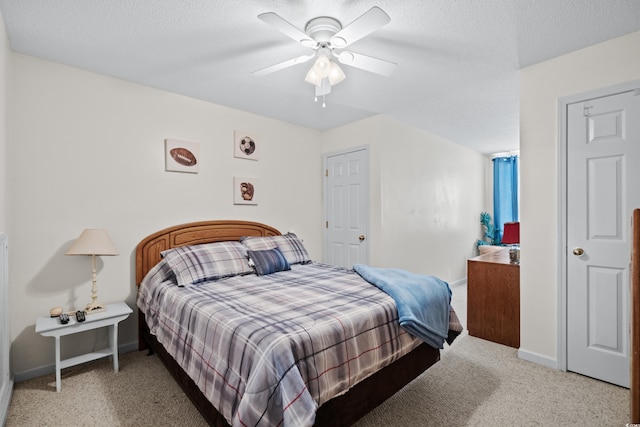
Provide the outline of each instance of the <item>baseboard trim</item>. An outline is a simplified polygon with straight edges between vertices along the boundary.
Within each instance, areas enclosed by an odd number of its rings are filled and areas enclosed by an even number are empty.
[[[2,389],[0,391],[0,425],[3,426],[6,424],[6,417],[8,413],[12,395],[14,379],[10,378],[2,385]]]
[[[517,354],[520,359],[548,367],[554,369],[558,370],[558,364],[556,359],[546,356],[542,355],[520,348],[517,353]]]
[[[50,374],[55,372],[55,363],[49,365],[38,367],[24,371],[14,373],[14,381],[17,383]],[[118,346],[118,351],[120,355],[125,354],[129,352],[138,350],[138,340],[133,342],[124,344]]]
[[[464,285],[467,283],[467,279],[465,278],[463,279],[461,279],[454,282],[449,283],[450,288],[455,288],[455,287]]]

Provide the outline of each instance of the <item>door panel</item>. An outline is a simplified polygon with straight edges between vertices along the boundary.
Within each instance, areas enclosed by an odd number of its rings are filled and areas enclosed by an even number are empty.
[[[623,213],[621,207],[623,196],[621,187],[623,158],[619,156],[605,158],[596,158],[588,159],[587,169],[588,173],[587,181],[588,195],[588,239],[602,239],[623,240],[621,233],[622,229]]]
[[[633,208],[640,206],[640,194],[635,184],[640,180],[640,140],[640,99],[632,91],[568,105],[567,113],[567,364],[569,370],[627,387],[629,386],[629,302],[630,220]]]
[[[624,282],[623,278],[624,270],[620,269],[596,267],[588,267],[588,273],[587,296],[588,304],[587,319],[588,347],[612,352],[624,356],[623,335],[624,328],[620,327],[621,322],[623,287]],[[618,315],[608,315],[608,313],[615,313]]]

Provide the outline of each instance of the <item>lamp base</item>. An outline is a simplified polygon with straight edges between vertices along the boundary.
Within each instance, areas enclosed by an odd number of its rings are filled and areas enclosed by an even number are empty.
[[[94,300],[94,301],[90,303],[86,306],[85,310],[88,314],[106,310],[105,306]]]

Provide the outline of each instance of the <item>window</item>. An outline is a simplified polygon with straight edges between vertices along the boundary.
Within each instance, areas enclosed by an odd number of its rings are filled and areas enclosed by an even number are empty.
[[[519,155],[512,155],[510,156],[500,156],[492,158],[493,164],[493,176],[494,222],[496,233],[496,240],[501,241],[503,230],[503,224],[506,222],[519,221],[519,213],[518,209],[519,203],[519,175],[518,171],[519,167]]]

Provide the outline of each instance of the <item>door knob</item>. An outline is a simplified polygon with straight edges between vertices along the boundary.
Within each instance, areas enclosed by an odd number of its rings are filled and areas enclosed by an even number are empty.
[[[364,241],[366,239],[365,235],[360,235],[359,238],[360,241]]]
[[[583,249],[579,247],[575,247],[572,252],[576,256],[580,256],[584,254],[584,250]]]

